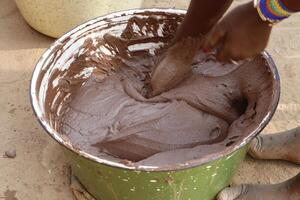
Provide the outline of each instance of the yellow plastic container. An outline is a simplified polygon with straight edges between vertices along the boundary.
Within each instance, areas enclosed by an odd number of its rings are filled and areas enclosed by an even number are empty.
[[[78,25],[93,18],[113,12],[133,8],[140,8],[144,0],[119,0],[121,1],[113,0],[15,0],[16,3],[21,13],[29,25],[38,31],[44,34],[52,37],[57,38],[61,36],[68,31]]]

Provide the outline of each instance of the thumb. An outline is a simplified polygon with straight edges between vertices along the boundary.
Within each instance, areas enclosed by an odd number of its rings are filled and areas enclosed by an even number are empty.
[[[204,40],[203,47],[204,50],[206,51],[210,51],[220,45],[218,44],[221,43],[224,39],[226,34],[225,29],[224,30],[220,24],[217,24],[206,36]]]
[[[232,58],[231,47],[230,49],[230,44],[226,39],[221,47],[218,49],[216,57],[218,61],[223,62],[227,62]]]
[[[216,57],[218,61],[223,62],[229,62],[230,60],[235,58],[233,54],[232,45],[233,45],[232,42],[229,37],[228,37],[224,38],[224,39],[222,43],[222,45],[218,46],[217,53]]]

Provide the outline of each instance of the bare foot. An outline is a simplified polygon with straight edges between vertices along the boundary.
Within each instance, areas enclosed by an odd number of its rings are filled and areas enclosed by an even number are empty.
[[[70,187],[74,196],[75,200],[94,200],[96,199],[92,197],[83,187],[77,178],[73,175],[71,175],[70,183]]]
[[[250,147],[249,154],[253,157],[257,159],[269,159],[284,160],[292,162],[298,164],[300,164],[300,155],[299,151],[300,145],[300,127],[297,127],[297,128],[283,132],[269,135],[263,135],[259,136],[252,142]]]
[[[218,194],[217,199],[218,200],[299,200],[300,198],[300,174],[297,175],[297,176],[285,182],[279,184],[271,185],[243,185],[234,187],[230,187],[226,188]]]
[[[157,95],[170,89],[174,87],[178,84],[190,74],[191,70],[191,65],[193,61],[195,55],[197,51],[201,45],[201,40],[198,38],[192,38],[188,37],[190,38],[186,38],[169,48],[163,58],[154,71],[152,75],[151,84],[152,90],[152,94],[149,94],[150,97]]]

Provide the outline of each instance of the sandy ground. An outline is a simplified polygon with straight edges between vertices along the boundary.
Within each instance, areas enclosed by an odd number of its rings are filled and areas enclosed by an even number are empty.
[[[69,188],[68,167],[61,147],[48,136],[39,125],[33,114],[30,104],[28,90],[32,71],[37,60],[53,40],[31,29],[25,22],[17,10],[13,0],[0,0],[0,7],[0,123],[0,199],[9,200],[49,200],[74,199]],[[300,87],[300,53],[300,15],[296,15],[275,27],[268,49],[273,56],[279,69],[282,80],[282,97],[276,115],[264,132],[266,134],[295,127],[300,125],[300,99],[299,95]],[[300,171],[300,167],[289,163],[277,161],[256,161],[248,157],[238,171],[233,181],[234,184],[245,183],[275,183],[288,179]],[[174,7],[185,8],[188,3],[188,0],[145,0],[145,7],[157,6],[162,7]],[[1,154],[9,150],[16,150],[17,156],[13,159],[4,158]],[[235,4],[241,3],[243,1],[236,1]]]

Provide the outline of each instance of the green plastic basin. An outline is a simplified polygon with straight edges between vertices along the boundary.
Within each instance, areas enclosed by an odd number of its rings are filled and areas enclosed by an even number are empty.
[[[58,122],[55,121],[57,113],[52,110],[51,106],[53,102],[60,98],[64,98],[64,92],[53,99],[50,94],[58,93],[59,89],[54,83],[58,75],[64,76],[65,72],[70,70],[69,61],[73,54],[78,53],[80,45],[88,38],[102,35],[107,32],[116,32],[125,27],[127,20],[134,16],[140,16],[146,13],[154,17],[163,13],[167,13],[170,17],[179,16],[183,17],[186,11],[171,9],[143,9],[141,10],[132,10],[115,13],[100,17],[90,21],[77,27],[60,38],[45,52],[37,64],[32,77],[30,92],[31,102],[37,118],[48,134],[64,147],[70,161],[73,172],[78,178],[83,185],[93,196],[99,200],[213,200],[219,191],[230,183],[232,177],[237,167],[245,157],[248,145],[254,137],[258,135],[271,119],[277,106],[279,99],[280,88],[278,72],[274,63],[270,56],[265,52],[262,53],[270,72],[274,78],[274,97],[269,107],[269,111],[256,129],[250,133],[245,133],[246,137],[227,148],[222,152],[202,160],[196,160],[190,164],[179,163],[173,167],[163,168],[131,167],[121,163],[117,163],[103,158],[96,157],[73,146],[70,140],[58,132]],[[123,26],[113,26],[122,20]]]

